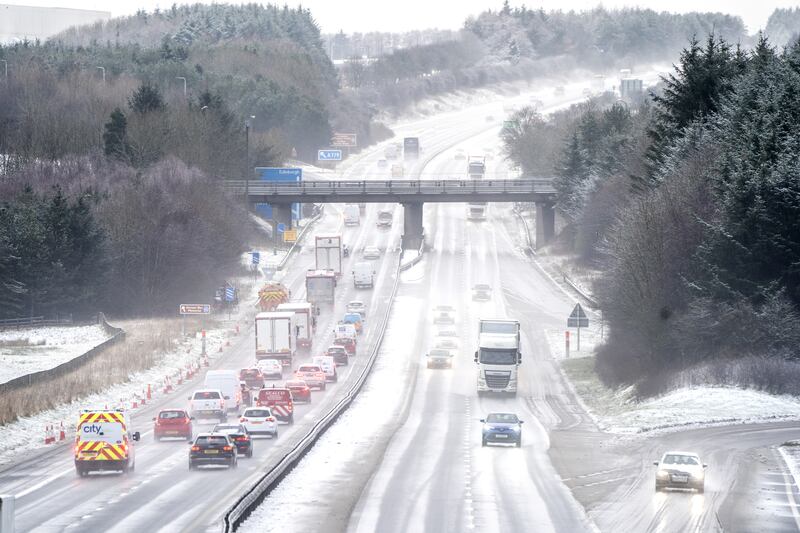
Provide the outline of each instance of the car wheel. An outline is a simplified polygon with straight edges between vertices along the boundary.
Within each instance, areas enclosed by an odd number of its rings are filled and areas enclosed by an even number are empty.
[[[227,422],[227,420],[228,418],[226,413],[223,413],[220,417],[220,421],[223,423]]]
[[[233,458],[231,464],[231,468],[236,469],[238,466],[238,462],[236,458]]]
[[[483,438],[482,441],[482,447],[483,447],[487,446],[487,442],[485,438]]]
[[[288,424],[292,425],[294,422],[294,418],[293,413],[289,416],[288,423]]]
[[[326,389],[326,384],[322,384],[320,388],[321,391],[325,391]]]
[[[522,438],[518,439],[517,444],[516,442],[516,447],[521,447],[521,439]]]
[[[154,435],[154,440],[155,442],[159,442],[161,440],[159,436],[155,434]]]
[[[76,466],[76,473],[78,477],[83,477],[85,476],[85,472],[83,468],[79,466]]]
[[[656,483],[655,486],[655,492],[661,492],[663,491],[663,487],[660,484]]]
[[[278,437],[278,431],[276,431],[278,430],[274,431],[273,435],[273,439],[277,439]]]
[[[246,455],[247,458],[252,458],[253,454],[253,450],[252,445],[251,447],[248,451]]]
[[[195,468],[195,464],[194,466],[193,462],[189,461],[188,465],[188,469],[191,470],[193,470]]]
[[[703,484],[696,486],[697,493],[702,494],[704,493],[704,484]]]

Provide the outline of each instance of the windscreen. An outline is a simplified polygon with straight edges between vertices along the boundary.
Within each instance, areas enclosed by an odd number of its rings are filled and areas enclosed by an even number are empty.
[[[518,422],[518,418],[515,414],[499,413],[494,413],[487,416],[486,422],[491,423],[507,423],[514,424]]]
[[[480,333],[509,334],[516,334],[518,331],[518,327],[517,323],[511,322],[493,322],[485,321],[480,323]]]
[[[118,422],[88,422],[80,426],[78,432],[80,441],[100,441],[108,443],[117,444],[122,443],[124,431],[122,425]]]
[[[270,410],[265,409],[250,409],[245,412],[243,416],[248,417],[258,418],[267,417],[271,416]]]
[[[181,419],[187,417],[184,411],[174,410],[176,411],[163,411],[159,414],[159,418],[164,420],[168,420]]]
[[[221,399],[220,394],[216,391],[204,391],[200,392],[195,392],[193,399],[196,400],[202,400]]]
[[[516,350],[510,349],[501,349],[481,348],[479,351],[479,362],[485,364],[511,365],[517,363],[517,354]]]
[[[203,444],[208,445],[224,445],[228,444],[227,438],[223,436],[201,436],[196,439],[196,444],[201,445]]]

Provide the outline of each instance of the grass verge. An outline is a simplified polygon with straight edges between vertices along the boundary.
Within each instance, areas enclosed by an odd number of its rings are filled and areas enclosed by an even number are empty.
[[[564,373],[571,383],[575,391],[594,416],[608,416],[618,414],[630,410],[631,397],[633,392],[631,388],[617,390],[609,388],[602,383],[595,369],[595,356],[565,359],[560,361]]]

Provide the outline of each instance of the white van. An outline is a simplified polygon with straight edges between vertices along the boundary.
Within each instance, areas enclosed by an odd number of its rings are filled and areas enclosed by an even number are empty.
[[[338,382],[338,377],[334,358],[331,356],[315,356],[313,359],[313,363],[319,366],[325,374],[326,378],[326,381],[333,382]]]
[[[215,389],[222,392],[225,403],[225,410],[232,411],[238,412],[241,404],[241,395],[240,382],[238,374],[235,370],[211,370],[207,372],[204,383],[204,389]]]
[[[344,224],[347,226],[358,226],[360,223],[360,212],[359,208],[357,204],[346,204],[344,211]]]
[[[355,288],[374,288],[374,277],[376,273],[372,266],[369,262],[359,262],[354,265],[354,270],[352,271],[354,284]]]

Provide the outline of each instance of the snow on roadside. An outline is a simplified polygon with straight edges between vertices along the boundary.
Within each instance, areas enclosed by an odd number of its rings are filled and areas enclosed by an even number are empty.
[[[53,368],[85,353],[108,339],[111,335],[99,324],[89,326],[67,326],[34,328],[0,331],[0,384],[20,376]]]
[[[570,383],[599,427],[605,431],[617,434],[631,434],[656,431],[668,432],[689,427],[702,427],[783,420],[800,420],[800,399],[789,395],[775,395],[755,390],[730,387],[705,387],[682,388],[657,397],[639,401],[633,398],[632,389],[611,390],[602,384],[594,371],[594,357],[562,361],[562,368]]]
[[[800,441],[789,441],[778,447],[778,451],[785,463],[790,474],[796,486],[800,481]]]

